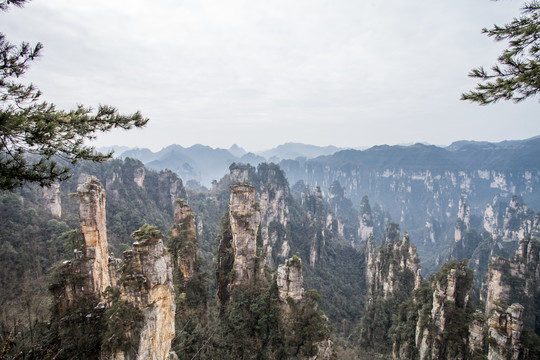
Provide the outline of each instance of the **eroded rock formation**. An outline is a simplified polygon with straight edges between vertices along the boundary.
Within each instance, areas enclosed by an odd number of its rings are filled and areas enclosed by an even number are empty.
[[[374,238],[368,239],[366,250],[367,260],[366,276],[369,286],[369,296],[380,295],[385,299],[389,299],[398,291],[408,290],[412,291],[418,274],[420,270],[419,263],[415,245],[411,244],[407,233],[405,233],[402,239],[399,239],[399,227],[391,226],[387,232],[387,241],[376,251],[374,244]]]
[[[50,187],[43,187],[39,189],[41,189],[44,205],[46,210],[52,215],[59,218],[62,216],[62,210],[60,192],[60,184],[56,183],[52,183]]]
[[[287,299],[289,298],[295,301],[299,301],[302,297],[304,293],[303,285],[302,264],[301,260],[298,256],[294,256],[290,259],[286,260],[285,264],[279,265],[277,271],[277,284],[279,292],[279,296],[280,300],[283,304],[287,304]]]
[[[92,280],[92,288],[94,293],[101,298],[106,288],[111,285],[111,281],[109,273],[109,258],[106,225],[106,194],[104,188],[96,177],[91,176],[87,178],[85,182],[79,186],[77,190],[80,202],[79,213],[79,219],[81,231],[84,238],[84,257],[88,260],[91,270],[90,276]]]
[[[125,251],[123,260],[109,258],[106,233],[105,190],[96,177],[89,177],[78,188],[80,204],[79,214],[81,231],[84,239],[83,252],[77,252],[74,260],[64,262],[56,271],[51,289],[54,297],[53,315],[52,322],[59,328],[60,340],[65,343],[65,349],[70,349],[68,344],[74,343],[85,344],[90,343],[88,351],[94,352],[101,347],[99,358],[105,359],[128,360],[143,359],[160,360],[168,358],[174,333],[175,299],[173,287],[170,257],[161,240],[162,234],[153,227],[146,225],[134,233],[135,242],[132,250]],[[81,333],[81,327],[88,327],[88,333]],[[72,340],[78,336],[90,338]]]
[[[259,206],[255,200],[255,187],[245,184],[231,186],[230,207],[230,224],[232,231],[232,246],[234,254],[234,258],[233,269],[234,273],[232,285],[246,284],[255,279],[259,270],[257,266],[257,233],[260,222],[260,215]]]
[[[515,303],[505,309],[500,306],[495,306],[489,321],[489,335],[492,340],[489,343],[488,360],[517,360],[520,358],[521,348],[520,339],[523,328],[523,323],[522,318],[524,309],[522,305]]]
[[[190,207],[184,199],[178,199],[175,201],[174,216],[174,224],[172,230],[172,237],[169,241],[168,245],[175,262],[175,267],[181,274],[184,281],[191,279],[194,275],[196,271],[197,261],[197,233],[195,225],[195,220]]]
[[[171,348],[171,343],[175,333],[174,321],[175,315],[175,297],[173,288],[172,269],[170,257],[162,242],[161,238],[157,236],[152,236],[147,239],[134,243],[133,249],[124,252],[124,260],[118,283],[121,295],[120,300],[124,301],[142,311],[144,318],[139,333],[137,355],[136,359],[167,359]],[[115,353],[115,359],[121,359],[130,358],[124,352]]]

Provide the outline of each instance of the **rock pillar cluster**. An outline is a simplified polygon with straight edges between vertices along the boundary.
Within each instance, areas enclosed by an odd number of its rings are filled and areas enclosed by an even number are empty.
[[[108,335],[92,347],[101,346],[101,359],[133,360],[138,359],[160,360],[168,358],[174,333],[175,301],[170,257],[162,242],[160,232],[146,225],[136,232],[137,236],[133,249],[125,252],[123,260],[109,258],[106,232],[105,191],[98,179],[94,177],[89,177],[78,188],[80,203],[79,213],[81,230],[84,240],[83,251],[78,253],[76,259],[64,262],[63,266],[57,271],[57,280],[51,287],[55,300],[53,319],[61,319],[72,311],[79,316],[81,303],[89,306],[90,313],[85,318],[103,318],[92,331]],[[130,316],[118,309],[134,309]],[[135,325],[134,314],[140,314],[141,321]],[[79,326],[72,321],[61,326]],[[63,332],[69,336],[69,328],[64,328]]]
[[[368,238],[366,245],[366,260],[367,264],[366,277],[369,286],[368,290],[370,297],[382,295],[383,299],[390,299],[396,292],[407,291],[412,291],[416,284],[416,279],[420,274],[419,259],[416,252],[416,247],[411,243],[407,234],[401,239],[399,239],[399,228],[396,236],[393,240],[389,240],[377,251],[376,251],[373,237]]]

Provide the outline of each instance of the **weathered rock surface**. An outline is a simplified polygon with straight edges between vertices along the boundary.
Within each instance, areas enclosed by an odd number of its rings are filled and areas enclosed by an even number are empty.
[[[455,224],[454,241],[457,242],[462,241],[465,232],[469,231],[470,227],[470,207],[466,201],[466,195],[462,195],[459,201],[458,209],[458,213],[457,220]]]
[[[172,269],[170,257],[161,240],[162,239],[149,239],[141,243],[134,244],[133,250],[125,251],[124,256],[124,264],[120,279],[121,299],[141,310],[144,315],[144,319],[140,334],[137,359],[147,359],[152,360],[167,359],[171,348],[171,343],[175,333],[174,321],[175,315],[175,297],[173,288]]]
[[[105,211],[106,195],[104,188],[96,177],[91,176],[87,178],[85,182],[77,187],[80,204],[79,211],[79,219],[81,231],[84,238],[84,257],[88,259],[91,270],[90,276],[92,280],[93,291],[101,298],[103,293],[107,287],[111,285],[109,273],[109,258],[106,225],[106,215]]]
[[[359,243],[366,242],[371,234],[373,235],[374,230],[372,213],[368,198],[365,195],[360,203],[359,220],[358,239]]]
[[[234,253],[234,261],[233,266],[234,276],[233,285],[246,284],[255,279],[258,271],[257,264],[257,233],[260,222],[260,212],[255,200],[255,187],[245,184],[231,186],[230,209],[230,221],[233,238],[232,244]]]
[[[62,216],[62,211],[60,191],[60,184],[54,183],[49,187],[44,187],[40,188],[42,193],[43,200],[45,209],[52,215],[59,218]]]
[[[174,224],[172,230],[172,237],[169,244],[175,263],[175,268],[181,273],[183,280],[188,280],[192,278],[196,272],[197,256],[197,231],[195,225],[195,220],[190,207],[184,199],[178,199],[175,201],[174,216]]]
[[[366,276],[369,285],[368,292],[370,297],[376,294],[382,295],[384,299],[388,299],[394,295],[397,291],[403,291],[405,286],[413,286],[416,282],[416,278],[420,271],[419,262],[415,246],[411,244],[407,233],[399,240],[399,227],[391,226],[388,231],[387,240],[378,251],[376,251],[373,238],[368,239],[366,250],[367,261]],[[407,280],[407,284],[403,283]]]
[[[488,360],[517,360],[520,358],[521,348],[520,339],[523,328],[523,323],[522,318],[524,309],[522,305],[515,303],[506,309],[506,310],[499,306],[493,307],[493,313],[489,319],[489,335],[492,340],[489,344],[488,356]]]
[[[62,316],[73,311],[77,314],[82,303],[94,310],[87,318],[99,317],[119,301],[128,304],[144,314],[139,328],[123,328],[127,333],[116,333],[112,338],[102,339],[101,359],[132,360],[138,359],[160,360],[168,358],[174,333],[175,301],[170,257],[161,240],[161,234],[158,230],[151,233],[159,235],[133,243],[133,249],[125,252],[123,261],[109,257],[106,234],[105,191],[98,179],[94,177],[89,177],[78,188],[80,203],[79,213],[81,230],[84,240],[83,252],[76,252],[76,259],[64,262],[58,275],[60,280],[51,286],[51,291],[55,297],[53,313],[62,322]],[[119,338],[126,339],[138,346],[135,352],[118,347]],[[105,325],[96,322],[96,326],[106,327],[91,330],[102,333],[115,326],[110,323],[111,319],[104,319]],[[63,329],[63,333],[69,336],[69,329]],[[73,326],[69,321],[60,326]],[[135,319],[119,319],[128,322]],[[110,296],[116,292],[118,297]]]
[[[287,303],[287,299],[290,298],[298,302],[302,297],[304,293],[303,284],[302,265],[301,258],[294,256],[290,259],[286,260],[285,264],[279,265],[277,271],[277,282],[279,293],[279,297],[282,303]]]
[[[266,252],[265,263],[270,266],[275,266],[274,259],[284,259],[289,256],[290,246],[286,231],[289,214],[287,199],[290,195],[289,188],[280,169],[268,169],[263,173],[260,168],[259,173],[260,177],[264,176],[267,181],[261,181],[260,191],[261,236],[263,244],[263,250]],[[283,178],[282,181],[276,181],[276,178]]]
[[[540,243],[534,239],[527,238],[521,241],[514,257],[507,259],[500,257],[493,257],[490,263],[484,287],[485,291],[486,314],[490,314],[495,307],[498,300],[503,300],[508,303],[520,302],[526,307],[522,319],[527,327],[534,329],[536,321],[535,310],[537,306],[536,294],[540,291]]]

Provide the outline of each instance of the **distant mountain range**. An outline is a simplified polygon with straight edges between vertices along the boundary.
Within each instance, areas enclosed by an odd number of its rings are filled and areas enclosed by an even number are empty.
[[[98,149],[102,151],[116,150],[116,157],[124,159],[128,157],[140,160],[147,166],[156,170],[169,169],[176,173],[187,183],[195,181],[208,188],[213,180],[217,180],[227,173],[232,163],[245,163],[255,166],[263,162],[279,163],[287,173],[292,183],[296,180],[303,179],[312,184],[327,187],[329,179],[323,179],[323,168],[342,171],[353,168],[365,170],[379,170],[392,169],[458,171],[486,169],[503,171],[516,170],[533,170],[540,169],[540,135],[529,139],[506,141],[496,143],[462,140],[445,147],[417,143],[412,145],[382,145],[363,150],[339,148],[335,146],[319,146],[297,143],[286,143],[271,149],[255,153],[249,152],[235,144],[228,149],[213,148],[199,144],[184,148],[180,145],[170,145],[157,152],[144,148],[109,147]],[[311,181],[303,178],[306,170],[312,174]]]
[[[218,180],[229,171],[229,166],[233,163],[247,163],[255,166],[263,162],[271,162],[278,163],[283,160],[293,159],[306,160],[321,156],[332,154],[343,149],[333,146],[324,147],[298,143],[286,143],[275,148],[263,151],[256,154],[247,151],[235,144],[228,149],[214,148],[198,144],[186,148],[179,145],[170,145],[157,152],[153,152],[146,148],[129,148],[118,146],[97,149],[101,151],[115,151],[115,156],[119,158],[124,159],[128,157],[138,159],[150,168],[157,170],[169,169],[176,173],[187,183],[195,181],[205,186],[209,186],[213,180]]]

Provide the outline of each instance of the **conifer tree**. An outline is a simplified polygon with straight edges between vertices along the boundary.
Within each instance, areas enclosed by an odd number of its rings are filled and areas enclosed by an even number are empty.
[[[21,79],[31,63],[38,58],[43,47],[40,42],[33,46],[25,42],[17,46],[9,42],[4,34],[0,33],[0,189],[13,189],[28,181],[43,186],[47,186],[58,180],[65,180],[70,176],[69,165],[74,164],[81,160],[88,160],[102,162],[110,158],[113,153],[103,154],[96,152],[93,147],[85,145],[85,141],[95,139],[98,133],[103,133],[115,128],[130,129],[134,127],[142,127],[149,121],[138,112],[130,115],[120,115],[115,107],[100,105],[95,113],[91,108],[80,105],[74,110],[66,111],[57,109],[55,105],[40,101],[41,92],[32,84],[22,84]],[[30,0],[0,0],[0,11],[7,11],[10,5],[21,7]]]
[[[486,71],[483,67],[473,69],[469,74],[470,77],[481,79],[475,90],[462,94],[461,99],[466,100],[484,105],[496,102],[500,100],[511,100],[515,102],[519,102],[536,95],[540,92],[540,2],[536,0],[525,3],[522,9],[522,16],[513,19],[510,23],[503,26],[494,25],[491,29],[485,28],[481,31],[497,41],[508,41],[509,45],[498,58],[498,64],[491,67],[491,72]]]

